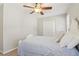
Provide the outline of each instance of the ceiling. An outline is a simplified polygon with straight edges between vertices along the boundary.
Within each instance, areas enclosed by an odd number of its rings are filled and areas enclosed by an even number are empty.
[[[69,3],[44,3],[44,5],[51,6],[54,8],[52,10],[48,10],[44,12],[44,15],[41,15],[37,13],[33,13],[32,15],[34,15],[38,17],[42,17],[51,16],[52,15],[53,16],[62,14],[66,13],[68,8],[70,5]],[[35,4],[33,3],[21,3],[20,5],[21,9],[23,9],[24,14],[28,14],[31,15],[29,13],[33,10],[31,9],[22,7],[24,6],[22,5],[26,5],[33,6]],[[2,5],[1,3],[0,6]]]

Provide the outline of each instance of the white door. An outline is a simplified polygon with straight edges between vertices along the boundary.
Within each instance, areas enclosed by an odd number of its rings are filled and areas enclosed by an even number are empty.
[[[46,36],[53,36],[53,35],[55,32],[55,24],[54,20],[44,20],[43,23],[43,35]]]

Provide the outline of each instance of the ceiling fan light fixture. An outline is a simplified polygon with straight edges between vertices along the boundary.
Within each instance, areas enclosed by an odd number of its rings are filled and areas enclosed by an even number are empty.
[[[44,4],[43,6],[43,3],[35,3],[35,5],[33,6],[22,5],[25,7],[27,7],[32,9],[32,12],[29,14],[35,13],[33,12],[40,13],[42,15],[44,15],[43,11],[46,10],[51,10],[52,8],[52,6],[47,6],[47,8]]]
[[[38,13],[42,11],[41,10],[40,8],[35,8],[34,11]]]

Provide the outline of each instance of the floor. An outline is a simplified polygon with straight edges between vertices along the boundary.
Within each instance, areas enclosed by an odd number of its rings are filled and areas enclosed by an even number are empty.
[[[0,56],[17,56],[17,49],[14,50],[8,53],[3,55],[4,54],[0,53]]]

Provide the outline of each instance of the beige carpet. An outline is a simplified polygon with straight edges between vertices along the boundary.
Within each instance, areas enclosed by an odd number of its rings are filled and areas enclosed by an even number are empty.
[[[14,50],[8,53],[3,55],[3,54],[0,53],[0,56],[17,56],[17,49]]]

